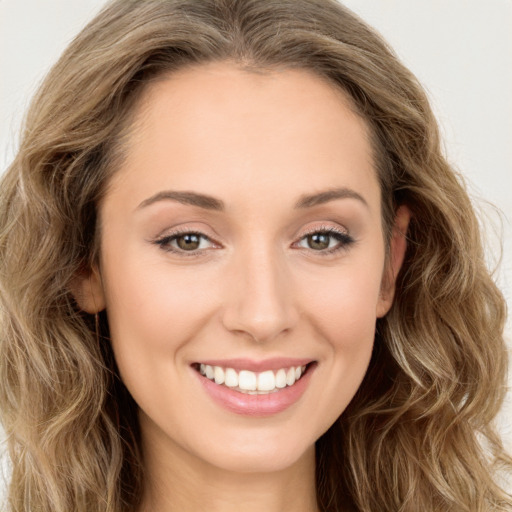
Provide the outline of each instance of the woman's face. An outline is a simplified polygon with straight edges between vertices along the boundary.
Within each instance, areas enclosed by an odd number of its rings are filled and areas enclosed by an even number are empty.
[[[140,421],[144,445],[157,447],[160,453],[182,454],[220,468],[239,471],[269,471],[285,468],[313,449],[314,444],[344,410],[361,383],[372,352],[376,319],[388,311],[392,298],[392,285],[381,287],[385,271],[385,243],[382,229],[380,192],[365,123],[354,113],[342,92],[306,71],[296,70],[250,73],[227,63],[215,63],[180,71],[148,88],[141,101],[128,143],[128,152],[101,205],[101,257],[99,271],[88,278],[82,288],[84,310],[106,307],[114,353],[123,381],[140,408]],[[392,261],[399,265],[401,241],[395,235]]]

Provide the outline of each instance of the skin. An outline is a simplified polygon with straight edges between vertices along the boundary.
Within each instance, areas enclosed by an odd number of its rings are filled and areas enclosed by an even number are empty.
[[[366,123],[355,113],[343,92],[305,70],[282,70],[255,74],[226,61],[185,69],[149,86],[141,99],[128,144],[127,157],[113,179],[100,208],[102,234],[100,264],[81,280],[77,298],[84,310],[92,313],[107,308],[113,348],[123,381],[138,404],[147,477],[143,509],[161,512],[184,510],[238,511],[242,502],[244,511],[317,511],[314,478],[314,443],[347,407],[363,379],[372,351],[376,319],[386,314],[393,300],[394,279],[402,263],[409,212],[404,206],[398,210],[387,260],[382,227],[380,195]],[[220,407],[206,394],[190,364],[201,360],[239,357],[259,360],[275,357],[307,357],[318,364],[301,399],[284,411],[261,419],[240,415]],[[193,192],[212,196],[225,204],[223,212],[164,198],[147,202],[161,191]],[[176,230],[203,233],[198,250],[169,252],[177,238],[163,246],[155,241],[174,235]],[[353,197],[341,197],[300,208],[295,206],[302,197],[334,189],[348,190]],[[306,235],[330,229],[343,233],[342,242],[330,234],[324,239],[335,252],[313,246]]]

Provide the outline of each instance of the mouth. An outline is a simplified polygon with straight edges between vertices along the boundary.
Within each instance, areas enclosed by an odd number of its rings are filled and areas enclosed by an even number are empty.
[[[227,366],[203,363],[193,363],[191,367],[202,376],[219,386],[244,394],[253,395],[267,395],[279,392],[295,386],[309,372],[316,363],[315,361],[310,361],[305,364],[287,365],[280,368],[269,369],[257,372],[242,368],[234,368]]]

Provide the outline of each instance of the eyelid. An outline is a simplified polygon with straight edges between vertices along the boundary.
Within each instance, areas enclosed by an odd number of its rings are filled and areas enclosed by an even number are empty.
[[[308,228],[299,235],[294,244],[315,233],[337,234],[343,237],[347,237],[352,239],[347,229],[342,227],[324,224],[316,225]]]
[[[308,235],[320,232],[335,232],[341,235],[349,235],[348,229],[337,227],[332,225],[328,225],[322,224],[322,225],[309,228],[304,231],[301,236],[301,239]]]
[[[301,235],[291,246],[295,246],[312,234],[323,233],[332,236],[336,235],[341,238],[338,240],[338,244],[334,247],[321,250],[317,250],[309,248],[297,247],[298,250],[302,250],[320,256],[328,256],[333,255],[339,251],[348,250],[348,248],[357,241],[352,237],[347,229],[336,226],[323,224],[325,225],[316,226],[309,228],[301,234]]]
[[[182,236],[189,234],[193,234],[207,240],[212,244],[213,248],[219,248],[223,246],[211,237],[200,230],[188,227],[184,228],[179,227],[157,236],[151,242],[159,246],[163,250],[170,253],[178,254],[179,256],[190,257],[196,257],[204,255],[210,248],[197,249],[192,251],[188,251],[177,248],[170,245],[170,242]]]
[[[173,253],[185,257],[198,257],[202,256],[212,248],[223,248],[221,244],[201,230],[190,227],[178,227],[158,236],[150,241],[166,252]],[[348,230],[337,226],[322,224],[323,225],[309,227],[292,243],[292,247],[302,250],[315,253],[322,256],[326,256],[337,252],[341,250],[346,249],[355,242],[354,238],[350,235]],[[307,237],[318,233],[322,233],[334,237],[338,236],[338,242],[335,247],[318,250],[296,246]],[[192,235],[196,235],[208,241],[212,247],[204,248],[199,248],[188,251],[169,245],[172,241],[187,234]]]

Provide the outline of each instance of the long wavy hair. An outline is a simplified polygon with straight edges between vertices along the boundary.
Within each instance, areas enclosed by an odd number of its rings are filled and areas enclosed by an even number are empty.
[[[123,157],[127,132],[137,100],[148,83],[185,66],[228,60],[239,66],[263,71],[278,68],[306,69],[334,83],[349,94],[355,108],[370,128],[376,169],[382,190],[382,216],[388,237],[396,208],[406,203],[413,213],[405,262],[399,275],[395,301],[387,316],[378,320],[374,352],[366,377],[349,407],[317,443],[317,498],[321,511],[479,512],[512,510],[512,499],[498,483],[512,466],[492,423],[506,394],[507,351],[502,337],[506,305],[485,267],[478,223],[466,191],[442,153],[437,125],[423,89],[378,34],[335,0],[114,0],[77,36],[44,81],[27,114],[18,153],[0,184],[0,408],[12,469],[8,500],[12,512],[116,512],[137,510],[143,489],[144,468],[140,453],[136,406],[120,380],[108,339],[108,324],[103,313],[98,321],[79,310],[72,292],[74,280],[97,260],[100,244],[96,222],[98,205]]]

